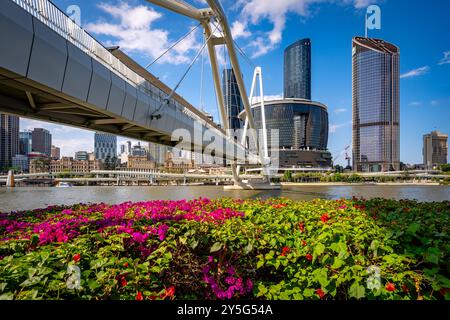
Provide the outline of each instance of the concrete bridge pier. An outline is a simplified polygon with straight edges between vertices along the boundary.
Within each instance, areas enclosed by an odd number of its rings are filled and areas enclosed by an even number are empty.
[[[15,187],[14,173],[13,170],[9,170],[6,184],[6,187]]]

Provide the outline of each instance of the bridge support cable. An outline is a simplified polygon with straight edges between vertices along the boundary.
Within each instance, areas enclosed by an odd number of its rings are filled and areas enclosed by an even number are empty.
[[[190,35],[197,29],[201,26],[201,23],[200,23],[197,25],[184,35],[178,40],[174,43],[161,54],[155,59],[150,63],[143,68],[147,69],[157,62],[158,61],[171,50],[175,47]]]
[[[215,48],[218,45],[225,45],[228,51],[231,66],[235,74],[237,85],[240,91],[247,117],[248,125],[251,130],[250,134],[252,139],[255,143],[256,149],[259,155],[259,162],[264,163],[264,156],[261,155],[253,116],[251,111],[251,107],[243,79],[241,70],[236,52],[235,42],[232,37],[230,28],[224,12],[219,0],[205,0],[209,7],[202,9],[198,9],[183,1],[179,0],[146,0],[149,2],[196,20],[200,22],[204,29],[205,35],[208,39],[207,44],[211,64],[216,94],[218,102],[221,120],[228,139],[234,139],[230,133],[227,114],[225,108],[218,63]],[[216,21],[221,28],[222,37],[215,36],[210,25]],[[240,184],[236,163],[232,163],[232,167],[233,177],[236,184]]]
[[[202,53],[206,46],[209,42],[212,37],[212,33],[206,40],[205,42],[197,53],[184,73],[180,79],[177,83],[175,87],[171,90],[170,94],[166,96],[163,101],[157,109],[150,114],[150,119],[152,120],[156,118],[159,119],[161,115],[155,115],[155,113],[161,111],[162,107],[168,104],[173,95],[179,87],[186,77],[199,57]]]

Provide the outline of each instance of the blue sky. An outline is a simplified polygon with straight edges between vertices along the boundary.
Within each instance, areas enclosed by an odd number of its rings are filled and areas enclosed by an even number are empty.
[[[283,51],[286,46],[301,38],[310,37],[312,42],[312,99],[328,105],[330,122],[329,148],[335,157],[351,142],[351,37],[364,35],[364,17],[367,6],[372,3],[378,4],[382,11],[382,29],[370,31],[369,36],[383,39],[401,47],[401,161],[408,163],[422,163],[422,134],[435,129],[450,134],[450,18],[450,1],[446,0],[373,0],[222,0],[237,42],[254,64],[263,67],[265,96],[281,96],[283,89]],[[81,23],[89,32],[106,45],[117,44],[143,65],[150,63],[164,50],[196,24],[190,20],[154,6],[143,0],[118,1],[54,0],[55,5],[64,10],[70,5],[78,5],[81,10]],[[202,33],[198,30],[165,58],[148,69],[172,87],[177,83],[202,44]],[[55,145],[61,146],[63,155],[73,156],[76,150],[93,150],[93,133],[88,131],[22,119],[21,128],[46,127],[52,131]],[[201,93],[199,88],[201,64],[199,59],[177,92],[183,96],[195,106],[199,106]],[[209,64],[205,59],[204,68],[204,88],[203,92],[204,108],[219,119]],[[254,68],[242,58],[241,64],[248,91]],[[204,0],[189,0],[191,4],[201,7]],[[221,55],[221,64],[226,66],[228,59]],[[345,162],[342,155],[337,163]],[[119,143],[127,139],[120,138]]]

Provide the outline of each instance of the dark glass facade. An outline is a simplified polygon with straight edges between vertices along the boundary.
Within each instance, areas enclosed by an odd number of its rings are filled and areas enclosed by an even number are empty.
[[[236,79],[233,69],[223,69],[223,76],[222,80],[225,105],[229,123],[229,128],[234,130],[241,129],[243,126],[241,119],[240,120],[238,116],[244,108],[241,96]]]
[[[94,136],[94,151],[96,160],[100,160],[104,161],[108,157],[111,159],[117,157],[117,136],[111,134],[101,133],[96,132]]]
[[[310,39],[303,39],[296,42],[285,49],[284,56],[284,98],[294,98],[311,100],[311,43]]]
[[[0,113],[0,170],[5,169],[12,166],[12,158],[18,154],[19,154],[19,117]]]
[[[353,167],[356,172],[382,172],[400,169],[399,93],[399,65],[400,53],[397,47],[382,40],[357,37],[353,39],[353,56],[352,60],[353,70],[353,81],[352,85],[353,97]]]
[[[280,166],[286,167],[310,165],[313,166],[331,166],[331,156],[327,150],[329,123],[327,109],[325,105],[307,100],[299,99],[285,99],[265,102],[266,127],[269,134],[268,139],[269,152],[272,150],[271,135],[272,130],[278,130],[279,140],[279,162]],[[262,130],[261,108],[260,104],[255,104],[252,107],[256,130]]]
[[[51,157],[52,137],[52,136],[48,130],[41,128],[35,128],[32,132],[32,151],[34,152],[38,152],[42,153],[46,155],[50,158]]]

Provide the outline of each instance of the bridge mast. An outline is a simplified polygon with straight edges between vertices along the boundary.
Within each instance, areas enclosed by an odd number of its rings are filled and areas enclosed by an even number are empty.
[[[200,22],[204,29],[206,38],[209,40],[207,45],[212,68],[214,84],[218,102],[221,119],[228,138],[232,138],[231,131],[229,127],[229,121],[225,106],[220,78],[220,73],[216,55],[215,46],[220,45],[226,45],[229,54],[231,65],[233,69],[246,113],[248,124],[251,130],[252,139],[254,140],[261,164],[264,164],[264,157],[259,151],[259,143],[256,135],[256,131],[253,116],[251,112],[251,108],[246,89],[242,76],[241,70],[235,49],[234,43],[227,19],[218,0],[206,0],[210,8],[199,9],[180,0],[147,0],[147,1]],[[210,26],[211,19],[215,19],[219,24],[223,33],[223,37],[218,37],[214,36]],[[233,161],[232,166],[232,171],[235,182],[240,182],[236,165]]]

